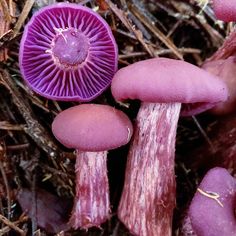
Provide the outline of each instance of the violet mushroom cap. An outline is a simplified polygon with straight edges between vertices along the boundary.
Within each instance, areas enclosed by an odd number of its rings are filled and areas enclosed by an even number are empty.
[[[236,0],[212,0],[213,8],[214,11],[216,16],[219,20],[226,21],[224,22],[236,21]]]
[[[124,113],[114,108],[107,105],[91,104],[83,104],[76,106],[72,107],[58,114],[54,120],[52,124],[52,131],[56,138],[65,146],[69,148],[73,148],[77,149],[81,151],[94,152],[104,151],[114,149],[119,147],[128,143],[132,135],[133,130],[131,121],[129,119]]]
[[[187,62],[165,58],[157,58],[153,59],[138,62],[119,70],[114,76],[111,87],[114,98],[119,101],[130,99],[138,99],[145,102],[156,103],[169,103],[176,102],[183,103],[182,112],[182,116],[194,115],[200,113],[213,107],[218,103],[227,100],[228,96],[228,91],[226,85],[217,77]],[[192,104],[190,106],[186,104]]]
[[[86,229],[90,227],[96,226],[98,227],[110,217],[109,187],[108,184],[106,160],[107,160],[107,150],[114,149],[119,147],[128,143],[132,135],[133,130],[131,121],[129,119],[124,113],[112,107],[106,105],[86,104],[81,105],[70,108],[60,113],[53,122],[52,127],[52,131],[57,139],[68,148],[77,148],[76,156],[77,155],[75,168],[76,172],[76,191],[72,213],[69,223],[72,227],[76,229],[80,227]]]
[[[117,69],[118,59],[117,45],[110,29],[108,25],[102,17],[91,9],[77,4],[65,3],[58,3],[43,8],[34,14],[26,26],[21,40],[19,58],[20,69],[23,77],[31,88],[37,93],[49,99],[67,101],[90,101],[102,93],[110,84],[113,76]]]
[[[235,210],[236,188],[236,179],[231,176],[226,169],[217,167],[212,169],[206,174],[192,200],[189,210],[189,214],[190,220],[194,233],[198,236],[232,236],[236,235],[236,223]]]

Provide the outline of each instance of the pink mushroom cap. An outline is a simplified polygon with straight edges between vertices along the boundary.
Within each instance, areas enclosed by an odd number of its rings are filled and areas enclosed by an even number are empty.
[[[187,104],[191,104],[182,108],[182,115],[194,115],[211,108],[219,102],[227,100],[228,94],[227,85],[217,77],[187,62],[177,60],[164,58],[155,58],[138,62],[121,69],[114,76],[111,87],[114,98],[120,101],[128,99],[138,99],[144,102],[161,103],[172,103],[177,102]]]
[[[189,215],[193,230],[199,236],[235,236],[236,234],[235,202],[236,196],[236,179],[231,176],[226,169],[217,167],[212,169],[206,174],[199,187],[202,191],[209,195],[217,196],[217,200],[209,197],[197,191],[191,203],[189,210]]]
[[[213,9],[217,18],[223,21],[228,22],[232,21],[236,21],[236,0],[214,0],[212,1],[213,5]]]
[[[109,150],[117,148],[128,143],[132,135],[133,131],[132,123],[126,115],[121,111],[117,110],[114,108],[106,105],[90,104],[83,104],[68,109],[58,114],[54,120],[52,124],[52,131],[55,137],[64,145],[69,148],[73,148],[78,149],[82,151],[91,151],[93,152]]]

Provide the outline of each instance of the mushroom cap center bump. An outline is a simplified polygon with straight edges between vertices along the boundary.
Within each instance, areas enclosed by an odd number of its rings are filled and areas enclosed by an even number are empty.
[[[54,60],[54,61],[58,66],[63,68],[65,69],[69,69],[77,66],[85,61],[87,57],[89,49],[89,41],[87,37],[80,31],[76,29],[72,28],[68,29],[57,29],[57,33],[54,38],[51,45],[52,49],[52,56]]]

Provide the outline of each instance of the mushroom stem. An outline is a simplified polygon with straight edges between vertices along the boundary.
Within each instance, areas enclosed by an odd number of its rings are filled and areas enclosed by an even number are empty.
[[[70,225],[76,229],[80,227],[86,229],[93,226],[99,227],[103,223],[110,217],[109,187],[108,183],[107,170],[107,151],[99,152],[82,152],[77,150],[77,155],[75,168],[76,174],[76,194],[74,202],[74,206],[72,211],[72,215],[70,219]]]
[[[171,235],[171,230],[173,210],[175,206],[175,179],[174,168],[175,146],[176,129],[181,105],[180,103],[142,103],[137,117],[135,131],[128,157],[124,187],[118,211],[119,218],[134,235],[144,236]]]

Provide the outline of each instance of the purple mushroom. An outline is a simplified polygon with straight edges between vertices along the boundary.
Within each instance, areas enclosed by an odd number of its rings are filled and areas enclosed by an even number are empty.
[[[64,145],[69,148],[76,148],[77,150],[76,167],[76,193],[72,215],[70,221],[71,226],[76,229],[80,227],[86,229],[93,226],[97,226],[98,227],[110,217],[109,191],[106,164],[108,150],[117,148],[128,143],[132,135],[133,130],[131,121],[129,119],[124,113],[112,107],[106,105],[86,104],[73,107],[66,110],[57,115],[52,125],[52,131],[56,138]]]
[[[217,18],[223,21],[228,22],[232,21],[236,21],[236,0],[212,0],[213,9]]]
[[[183,228],[183,235],[210,236],[235,236],[236,234],[235,202],[236,196],[236,179],[229,174],[226,169],[217,167],[210,170],[205,176],[197,190],[189,208],[188,215],[185,220],[185,224]]]
[[[128,156],[127,166],[124,187],[118,211],[118,215],[121,220],[133,234],[141,236],[171,235],[171,229],[173,209],[175,206],[175,182],[174,165],[176,129],[180,111],[181,103],[190,103],[193,105],[187,106],[182,110],[184,115],[196,114],[215,105],[216,103],[227,99],[227,89],[224,83],[216,77],[205,71],[195,66],[185,62],[166,58],[156,58],[139,62],[126,67],[118,71],[115,75],[112,82],[112,93],[116,100],[121,101],[127,99],[138,99],[142,101],[140,109],[136,119],[136,125],[133,138]]]
[[[102,93],[110,84],[113,76],[117,69],[118,56],[116,43],[109,27],[102,17],[92,10],[77,4],[65,3],[58,3],[43,8],[35,13],[25,28],[23,36],[21,41],[19,57],[21,73],[28,84],[34,91],[41,95],[50,99],[68,101],[90,101]]]

